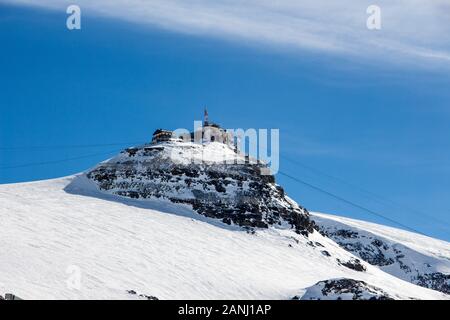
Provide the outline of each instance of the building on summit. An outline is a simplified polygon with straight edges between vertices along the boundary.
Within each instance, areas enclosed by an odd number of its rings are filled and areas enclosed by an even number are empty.
[[[218,142],[226,144],[234,144],[234,139],[232,134],[225,129],[224,129],[219,125],[213,122],[209,121],[209,117],[207,109],[205,107],[204,113],[203,126],[200,127],[193,132],[190,133],[190,140],[192,142],[204,143],[213,142]],[[179,140],[183,140],[187,138],[181,136],[177,136],[173,131],[161,129],[157,129],[153,134],[152,143],[153,144],[170,141],[172,139]],[[189,136],[187,136],[188,141],[189,140]]]
[[[152,143],[158,143],[162,142],[169,141],[172,137],[173,132],[168,130],[161,129],[157,129],[153,134]]]
[[[209,117],[207,109],[205,107],[204,114],[204,118],[203,125],[201,133],[201,138],[202,142],[220,142],[226,144],[233,142],[233,136],[225,129],[221,128],[221,126],[213,122],[209,122]],[[195,131],[191,135],[191,140],[194,140]]]

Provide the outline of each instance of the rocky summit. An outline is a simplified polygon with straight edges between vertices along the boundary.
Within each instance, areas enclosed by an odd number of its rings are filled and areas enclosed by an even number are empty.
[[[309,218],[308,211],[287,197],[282,187],[276,184],[274,176],[268,173],[268,168],[264,163],[252,160],[238,152],[227,144],[212,142],[201,144],[191,142],[165,141],[126,149],[117,156],[99,165],[87,173],[87,177],[96,183],[101,191],[124,197],[139,199],[166,199],[174,203],[189,205],[198,213],[207,217],[219,219],[226,224],[233,224],[250,229],[257,228],[266,228],[272,225],[292,228],[298,233],[306,235],[314,231],[314,223]]]

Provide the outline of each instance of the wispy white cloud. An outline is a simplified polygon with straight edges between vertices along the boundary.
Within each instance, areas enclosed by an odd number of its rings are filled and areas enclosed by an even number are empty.
[[[450,66],[450,2],[446,0],[342,0],[338,1],[316,0],[137,0],[0,0],[21,5],[31,5],[63,10],[68,4],[77,4],[86,12],[122,19],[137,23],[152,25],[182,33],[207,35],[295,48],[362,58],[362,59],[422,65]],[[374,31],[366,29],[367,6],[375,4],[382,8],[382,30]]]

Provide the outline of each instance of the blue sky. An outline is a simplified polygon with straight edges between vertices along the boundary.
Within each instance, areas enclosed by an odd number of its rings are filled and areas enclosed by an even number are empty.
[[[253,33],[243,34],[203,21],[213,32],[206,32],[195,23],[187,31],[188,23],[178,16],[163,17],[153,23],[143,23],[133,15],[121,17],[121,12],[111,7],[113,14],[103,14],[93,7],[83,11],[81,31],[68,31],[65,26],[66,12],[50,2],[47,8],[0,4],[0,184],[60,177],[85,170],[129,145],[149,141],[155,128],[192,128],[192,120],[200,120],[204,105],[208,106],[211,118],[229,128],[279,128],[282,154],[280,170],[427,234],[450,241],[450,89],[450,83],[447,40],[439,41],[439,27],[423,31],[430,43],[419,43],[403,32],[392,35],[388,43],[396,43],[386,50],[366,48],[359,34],[349,35],[349,45],[338,34],[332,35],[337,41],[330,47],[323,45],[330,42],[321,32],[311,32],[305,44],[290,35],[276,41],[276,35],[268,34],[264,41],[257,41],[260,21],[250,21]],[[294,199],[311,210],[337,214],[393,225],[386,221],[279,175],[278,181]],[[180,23],[167,28],[167,23],[179,17]],[[360,189],[382,196],[380,200]],[[407,55],[397,48],[408,48]]]

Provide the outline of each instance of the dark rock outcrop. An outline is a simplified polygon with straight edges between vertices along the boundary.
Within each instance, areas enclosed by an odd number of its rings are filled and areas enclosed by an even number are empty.
[[[134,295],[140,298],[142,298],[148,300],[160,300],[157,297],[149,295],[143,294],[139,294],[134,290],[127,290],[127,293],[131,295]]]
[[[430,262],[434,260],[423,255],[407,247],[371,233],[359,230],[334,221],[328,221],[315,217],[316,226],[321,234],[330,238],[346,250],[372,265],[378,266],[382,269],[388,272],[396,271],[395,276],[401,275],[401,278],[417,285],[439,291],[450,295],[450,274],[446,274],[437,271],[432,264],[424,264],[420,263],[421,260]],[[353,269],[352,265],[341,263],[342,264]],[[417,256],[423,257],[418,260]]]
[[[448,294],[450,294],[450,274],[444,274],[440,272],[432,272],[434,273],[429,273],[419,274],[415,279],[415,283],[418,285],[425,287],[434,289],[442,292]]]
[[[368,284],[364,281],[346,278],[342,278],[338,279],[332,279],[318,282],[313,286],[308,288],[306,292],[303,296],[294,296],[292,300],[368,300],[394,300],[394,298],[379,288]]]
[[[170,142],[161,144],[139,147],[125,150],[119,156],[101,164],[87,174],[88,178],[95,182],[100,190],[117,195],[137,199],[163,198],[175,203],[190,205],[196,212],[207,217],[219,219],[226,224],[233,224],[248,228],[266,228],[271,225],[289,225],[298,233],[306,235],[314,230],[314,223],[310,220],[308,211],[285,197],[283,188],[275,184],[274,176],[262,174],[268,168],[261,163],[218,161],[215,157],[214,161],[190,161],[188,155],[205,154],[204,158],[208,158],[210,152],[221,152],[222,148],[224,153],[229,156],[230,151],[228,146],[216,143],[205,146],[192,143],[185,143]]]
[[[338,263],[348,268],[359,272],[363,272],[366,271],[366,267],[363,265],[359,259],[352,259],[348,261],[344,262],[338,259],[337,258]]]

